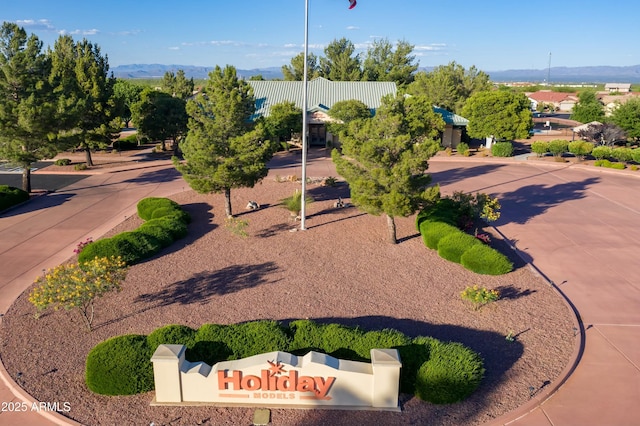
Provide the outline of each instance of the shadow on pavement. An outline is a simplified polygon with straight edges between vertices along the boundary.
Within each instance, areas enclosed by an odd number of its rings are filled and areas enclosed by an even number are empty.
[[[436,183],[444,186],[453,184],[463,179],[471,178],[489,173],[505,166],[501,164],[485,164],[485,165],[470,167],[463,167],[430,173],[432,179],[432,183]]]
[[[0,217],[10,217],[45,209],[63,204],[75,196],[76,194],[72,193],[58,194],[53,193],[41,196],[33,197],[28,201],[21,205],[9,209],[3,212],[0,212]]]

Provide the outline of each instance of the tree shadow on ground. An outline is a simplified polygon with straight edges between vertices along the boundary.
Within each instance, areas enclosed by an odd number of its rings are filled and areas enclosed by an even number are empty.
[[[386,329],[395,329],[410,337],[427,336],[435,338],[444,342],[459,342],[482,355],[486,372],[479,388],[470,398],[474,398],[474,403],[457,407],[455,414],[455,424],[462,424],[477,423],[476,412],[473,407],[484,402],[484,395],[503,381],[506,374],[516,362],[524,354],[524,347],[522,343],[516,340],[510,341],[506,340],[504,335],[489,331],[473,329],[447,324],[436,324],[408,319],[383,316],[364,316],[354,318],[334,317],[312,318],[313,321],[323,324],[336,323],[351,327],[359,327],[366,331]],[[377,420],[381,424],[414,424],[401,413],[385,412],[376,412]],[[438,410],[435,404],[430,418],[419,418],[420,424],[442,424],[446,420],[451,421],[451,410]],[[370,420],[366,412],[350,412],[345,418],[345,424],[367,424]],[[304,424],[309,425],[322,425],[327,424],[324,420],[323,411],[310,412]],[[401,394],[400,399],[401,406],[405,405],[414,396]],[[283,319],[282,322],[286,324],[295,319]],[[334,425],[336,416],[332,416]]]
[[[182,175],[174,168],[163,168],[163,169],[144,172],[137,177],[125,180],[124,182],[131,183],[160,183],[171,182],[182,178]]]
[[[593,177],[587,178],[579,182],[570,182],[562,183],[551,186],[537,184],[533,185],[523,186],[512,192],[500,194],[498,197],[500,200],[502,215],[494,225],[499,226],[509,223],[525,224],[531,219],[544,213],[549,209],[565,202],[584,198],[589,186],[594,185],[601,180]]]
[[[20,215],[61,205],[73,198],[77,194],[71,193],[66,193],[64,194],[48,194],[35,197],[31,197],[31,199],[19,205],[14,206],[0,212],[0,217],[11,217]]]
[[[501,164],[485,164],[485,165],[470,167],[460,167],[437,172],[430,173],[433,182],[441,185],[442,186],[453,184],[461,180],[489,173],[505,166]]]
[[[275,262],[265,262],[260,264],[233,265],[214,271],[205,271],[194,275],[189,279],[176,282],[155,293],[141,294],[133,301],[153,304],[155,308],[173,305],[207,304],[213,296],[225,295],[266,284],[277,282],[268,278],[268,276],[279,269]]]
[[[532,290],[528,289],[522,290],[511,285],[506,285],[504,286],[500,286],[494,289],[500,293],[500,299],[508,299],[513,300],[528,296],[533,294],[537,292],[537,290]]]
[[[315,201],[319,201],[336,200],[339,198],[346,199],[350,198],[350,190],[349,185],[345,182],[339,182],[332,186],[319,186],[312,188],[307,191],[308,195],[312,197]]]

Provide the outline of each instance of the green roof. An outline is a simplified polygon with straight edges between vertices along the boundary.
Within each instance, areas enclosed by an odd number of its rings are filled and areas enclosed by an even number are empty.
[[[446,124],[457,126],[468,126],[469,120],[452,112],[446,110],[442,108],[434,106],[433,111],[441,115]]]
[[[371,109],[377,109],[381,104],[382,98],[386,95],[396,96],[397,89],[395,82],[363,82],[341,81],[335,82],[319,77],[308,82],[308,101],[307,105],[309,111],[316,109],[329,110],[336,102],[348,100],[360,100]],[[302,109],[303,103],[303,81],[256,81],[250,80],[246,82],[252,86],[256,100],[256,116],[268,116],[273,105],[287,101],[295,103],[297,107]]]

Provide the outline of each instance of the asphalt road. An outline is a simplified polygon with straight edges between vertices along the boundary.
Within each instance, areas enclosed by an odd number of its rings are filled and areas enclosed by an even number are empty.
[[[31,182],[32,190],[41,190],[54,191],[72,184],[86,178],[91,175],[69,174],[70,175],[59,174],[45,174],[40,173],[31,175]],[[22,188],[22,174],[18,172],[4,172],[0,171],[0,185],[7,185],[19,188]]]

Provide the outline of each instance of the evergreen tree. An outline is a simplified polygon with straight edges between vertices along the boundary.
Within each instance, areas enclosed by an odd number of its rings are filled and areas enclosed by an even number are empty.
[[[138,132],[146,136],[151,140],[157,141],[161,141],[163,151],[166,151],[165,140],[170,139],[173,141],[175,149],[177,140],[187,131],[187,123],[188,119],[186,109],[186,102],[182,99],[166,93],[147,88],[142,92],[140,101],[136,103],[132,106],[133,119],[137,126]]]
[[[302,81],[304,76],[304,52],[302,52],[291,59],[291,64],[282,66],[282,71],[285,81]],[[310,52],[308,52],[307,63],[308,71],[307,69],[308,80],[318,77],[320,73],[317,56]]]
[[[342,138],[342,152],[335,150],[331,153],[338,172],[349,184],[353,204],[365,212],[375,215],[385,214],[387,220],[388,238],[391,243],[397,243],[395,217],[405,217],[415,213],[419,208],[434,200],[439,192],[436,187],[429,187],[431,176],[425,173],[428,167],[428,159],[438,151],[440,144],[433,139],[444,129],[445,124],[440,115],[434,113],[430,102],[424,97],[409,97],[385,97],[382,105],[373,118],[352,121]]]
[[[412,82],[414,78],[414,74],[418,68],[413,52],[414,46],[405,41],[400,41],[396,44],[395,49],[388,39],[381,39],[373,42],[372,46],[367,51],[366,58],[363,63],[363,80],[370,81],[394,81],[400,88],[404,87]]]
[[[180,69],[175,75],[173,72],[166,72],[162,81],[162,90],[174,97],[184,100],[186,100],[193,95],[194,88],[195,86],[193,78],[187,79],[184,70]]]
[[[320,58],[320,75],[332,81],[360,81],[362,76],[360,55],[355,54],[355,47],[353,43],[345,38],[333,41],[324,49],[325,57]]]
[[[506,140],[523,139],[529,137],[529,132],[533,127],[533,123],[530,102],[524,94],[504,91],[487,91],[476,93],[469,98],[462,109],[462,115],[469,120],[467,131],[470,137],[482,139],[492,135],[499,140]]]
[[[21,189],[31,192],[31,183],[30,168],[32,163],[37,161],[55,156],[60,149],[55,136],[58,124],[56,120],[57,110],[48,81],[51,65],[49,60],[42,50],[42,42],[34,35],[27,36],[26,32],[15,24],[4,22],[0,30],[0,157],[23,168]]]
[[[571,115],[571,119],[582,123],[588,123],[594,121],[603,122],[605,117],[604,112],[604,107],[597,97],[595,91],[588,90],[579,93],[578,95],[579,101],[575,104]]]
[[[192,188],[199,193],[224,192],[225,196],[225,212],[228,217],[232,217],[231,188],[252,187],[267,175],[268,170],[266,164],[273,154],[270,144],[264,140],[264,129],[260,126],[254,126],[250,119],[255,112],[255,100],[250,86],[244,81],[238,79],[235,67],[229,66],[222,69],[218,66],[210,74],[203,91],[187,102],[187,112],[189,116],[187,137],[179,144],[184,156],[184,162],[180,162],[174,156],[174,164]]]

